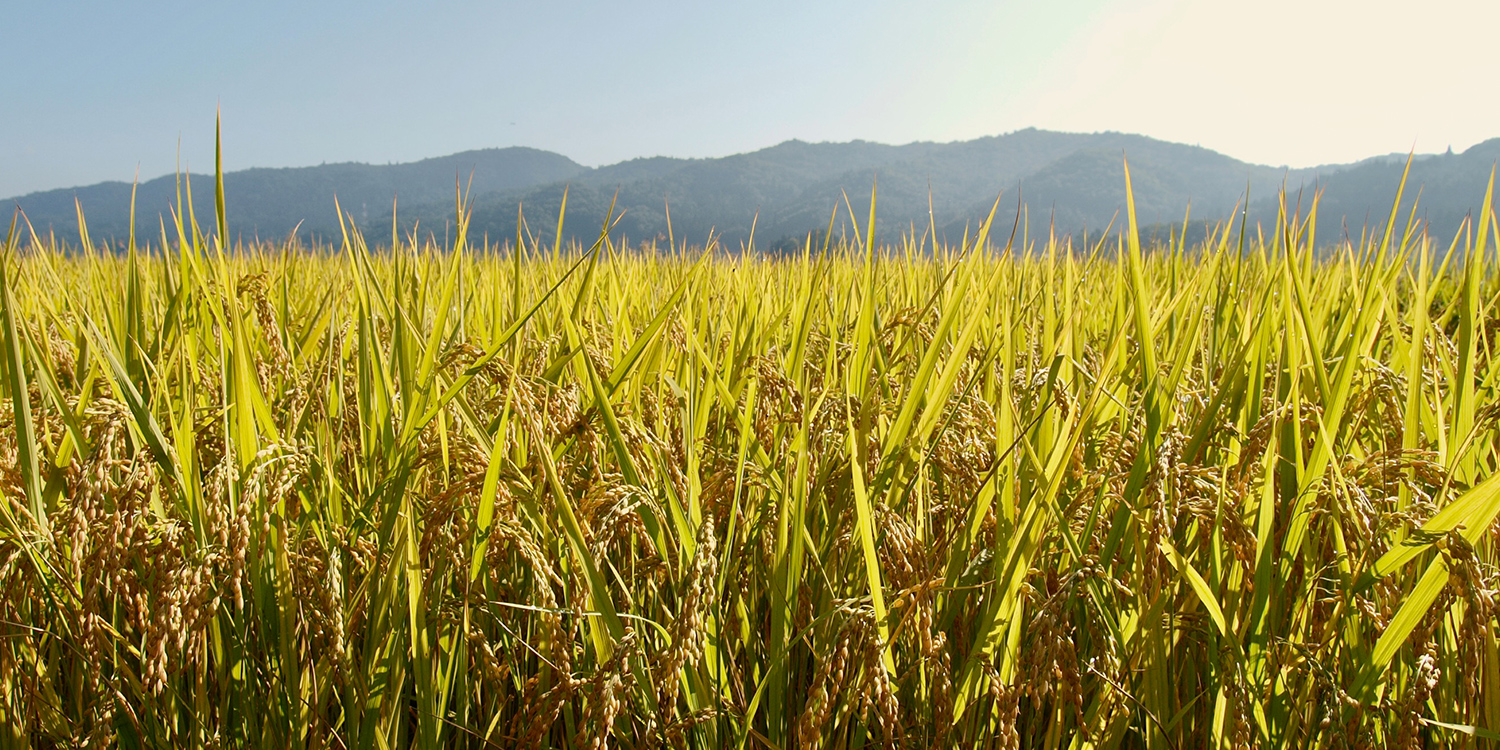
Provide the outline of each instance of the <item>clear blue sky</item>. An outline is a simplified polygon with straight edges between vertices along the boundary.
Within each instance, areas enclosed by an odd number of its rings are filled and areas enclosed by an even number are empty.
[[[1199,144],[1254,162],[1303,166],[1396,151],[1458,149],[1500,133],[1495,45],[1500,3],[1471,0],[1263,0],[1253,3],[1200,0],[1114,0],[862,2],[552,2],[548,3],[116,2],[7,2],[0,65],[0,195],[172,172],[178,155],[194,170],[211,170],[214,109],[223,106],[227,169],[343,161],[405,161],[475,148],[521,145],[558,151],[590,166],[650,155],[715,156],[761,148],[785,140],[955,141],[1032,126],[1079,131],[1116,130]]]

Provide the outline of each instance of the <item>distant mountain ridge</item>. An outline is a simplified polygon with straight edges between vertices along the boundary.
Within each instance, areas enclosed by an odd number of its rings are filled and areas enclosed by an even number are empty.
[[[502,241],[516,236],[519,205],[527,232],[550,241],[563,195],[567,191],[566,237],[591,242],[613,202],[619,236],[636,241],[668,236],[699,245],[713,233],[733,248],[752,239],[761,248],[826,228],[837,207],[836,234],[866,220],[872,184],[877,194],[876,233],[885,240],[934,227],[946,241],[955,242],[979,224],[1001,197],[997,221],[1008,234],[1022,202],[1033,238],[1054,226],[1061,235],[1122,225],[1125,199],[1124,160],[1129,162],[1139,224],[1179,223],[1190,208],[1193,221],[1225,219],[1249,194],[1251,221],[1274,222],[1278,192],[1284,185],[1293,199],[1320,191],[1319,240],[1330,241],[1374,223],[1384,227],[1406,161],[1401,155],[1376,156],[1351,164],[1292,170],[1246,163],[1207,149],[1123,133],[1077,134],[1029,129],[962,142],[889,145],[868,142],[810,143],[794,140],[749,153],[704,160],[652,156],[589,169],[559,154],[528,148],[488,149],[395,165],[337,164],[287,169],[250,169],[225,174],[230,233],[242,238],[280,239],[296,229],[302,236],[335,242],[340,232],[333,198],[378,243],[390,232],[392,200],[397,198],[397,227],[443,238],[453,216],[455,182],[469,184],[474,213],[470,237]],[[1420,213],[1444,243],[1479,204],[1491,169],[1500,155],[1500,138],[1459,153],[1416,157],[1403,206],[1421,194]],[[130,184],[114,182],[12,198],[41,232],[50,227],[63,237],[76,236],[75,197],[83,207],[93,238],[123,238],[128,230]],[[137,197],[137,237],[156,237],[159,217],[176,201],[177,179],[169,175],[140,184]],[[212,177],[193,174],[193,209],[204,226],[213,225]]]
[[[416,205],[453,204],[456,185],[473,177],[472,194],[483,195],[569,179],[588,169],[556,153],[521,147],[472,151],[395,165],[340,163],[294,168],[254,168],[225,174],[226,214],[232,234],[247,238],[281,239],[297,228],[301,234],[333,240],[340,232],[335,202],[363,226],[374,216],[389,216],[393,199]],[[84,187],[50,190],[9,199],[21,208],[39,232],[49,228],[63,237],[77,237],[75,197],[83,210],[91,236],[120,238],[128,235],[131,183],[107,182]],[[150,239],[159,235],[159,217],[168,223],[181,186],[185,206],[190,191],[192,209],[205,229],[214,225],[214,179],[212,174],[168,175],[140,183],[136,190],[136,236]]]
[[[1208,150],[1123,133],[1068,134],[1030,129],[958,143],[916,143],[894,146],[864,142],[817,144],[792,141],[751,153],[707,160],[655,160],[650,169],[627,175],[617,174],[632,161],[583,173],[569,181],[567,234],[584,241],[595,236],[612,200],[624,215],[617,228],[627,238],[644,239],[667,236],[666,210],[670,207],[673,237],[701,243],[712,230],[729,243],[747,242],[753,227],[761,243],[826,228],[836,207],[842,217],[835,230],[851,231],[850,208],[860,224],[866,220],[872,185],[877,195],[877,234],[890,240],[900,231],[922,231],[934,225],[948,241],[959,241],[966,227],[977,227],[1004,191],[997,223],[1012,225],[1018,198],[1027,204],[1033,225],[1045,229],[1051,216],[1062,231],[1106,226],[1125,200],[1122,154],[1129,154],[1136,186],[1137,211],[1143,223],[1179,220],[1190,202],[1227,217],[1248,182],[1279,182],[1286,171],[1243,163]],[[475,202],[474,228],[496,237],[514,237],[517,204],[523,205],[527,228],[546,237],[552,235],[563,186],[555,185],[483,196]],[[447,213],[419,209],[401,214],[404,222],[418,220],[430,227]]]
[[[1425,223],[1441,252],[1446,250],[1469,216],[1477,217],[1488,185],[1500,156],[1500,137],[1477,144],[1460,153],[1430,154],[1413,158],[1402,196],[1397,229],[1403,232],[1414,207],[1416,217]],[[1363,231],[1384,232],[1406,165],[1406,158],[1396,155],[1382,158],[1367,159],[1343,169],[1324,172],[1308,182],[1303,188],[1304,197],[1320,191],[1318,238],[1321,244],[1336,241],[1346,234],[1357,241]],[[1252,204],[1251,220],[1274,221],[1276,211],[1274,201],[1268,198]]]

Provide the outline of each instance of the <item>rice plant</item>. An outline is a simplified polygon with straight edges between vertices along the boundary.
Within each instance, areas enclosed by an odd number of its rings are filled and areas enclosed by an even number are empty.
[[[994,747],[1491,747],[1500,728],[1500,645],[1496,629],[1500,430],[1495,214],[1481,213],[1450,244],[1403,215],[1327,253],[1309,246],[1317,210],[1289,207],[1273,228],[1230,223],[1207,236],[1141,248],[1132,211],[1095,247],[1032,239],[996,215],[955,244],[921,232],[877,247],[871,217],[849,217],[863,230],[780,258],[668,243],[623,246],[604,227],[589,249],[521,236],[499,247],[466,238],[463,198],[451,248],[396,233],[378,247],[350,223],[339,247],[226,243],[233,220],[219,183],[211,232],[183,211],[119,255],[80,239],[66,242],[12,222],[0,267],[0,635],[0,745],[20,747]]]

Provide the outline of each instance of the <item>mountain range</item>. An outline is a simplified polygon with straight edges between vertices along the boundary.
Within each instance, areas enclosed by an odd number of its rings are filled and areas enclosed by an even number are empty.
[[[1227,219],[1249,197],[1249,219],[1266,225],[1275,220],[1281,190],[1293,206],[1319,192],[1319,241],[1325,243],[1385,222],[1399,186],[1407,155],[1381,155],[1358,162],[1294,170],[1246,163],[1204,148],[1122,133],[1077,134],[1028,129],[964,142],[887,145],[869,142],[809,143],[794,140],[749,153],[708,159],[644,158],[589,169],[560,154],[520,147],[471,151],[408,163],[381,166],[353,163],[275,169],[259,168],[225,173],[225,189],[229,232],[240,239],[283,239],[295,231],[305,240],[328,242],[339,239],[338,207],[377,244],[391,232],[393,206],[398,230],[443,239],[451,234],[456,186],[465,185],[472,208],[471,238],[499,241],[516,237],[518,215],[524,217],[523,232],[550,243],[566,190],[565,238],[592,242],[613,203],[617,236],[633,241],[673,237],[679,242],[702,244],[712,233],[733,248],[754,240],[756,247],[786,247],[833,222],[835,233],[853,231],[850,215],[865,224],[872,188],[877,197],[876,232],[884,241],[931,227],[951,243],[980,223],[1000,199],[997,223],[1007,235],[1021,207],[1033,237],[1051,226],[1064,235],[1122,225],[1128,160],[1139,224],[1162,227],[1180,223],[1191,208],[1191,221]],[[1420,196],[1418,215],[1445,244],[1480,203],[1500,150],[1500,137],[1456,153],[1414,156],[1402,216]],[[50,230],[63,239],[78,236],[76,204],[82,208],[93,240],[117,242],[129,233],[131,184],[109,182],[34,193],[10,199],[41,233]],[[152,179],[136,187],[136,236],[157,238],[181,189],[191,188],[191,209],[205,228],[214,226],[213,176],[196,174]]]

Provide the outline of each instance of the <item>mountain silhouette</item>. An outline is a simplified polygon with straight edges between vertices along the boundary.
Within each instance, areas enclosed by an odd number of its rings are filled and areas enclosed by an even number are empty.
[[[299,168],[258,168],[229,172],[225,176],[226,214],[231,234],[243,238],[282,239],[296,228],[302,236],[334,242],[341,234],[335,202],[362,227],[374,217],[390,215],[393,200],[424,205],[453,205],[456,185],[472,181],[472,194],[485,194],[565,180],[587,170],[561,154],[520,147],[471,151],[408,163],[381,166],[356,163],[341,163]],[[123,239],[129,232],[131,183],[106,182],[84,187],[51,190],[12,198],[39,232],[50,230],[65,239],[77,239],[76,199],[84,213],[92,239]],[[194,173],[179,178],[172,174],[140,183],[136,189],[136,237],[149,239],[158,238],[162,221],[173,235],[171,212],[182,189],[184,211],[189,206],[206,232],[215,224],[214,176]]]
[[[1295,169],[1249,164],[1204,148],[1122,133],[1077,134],[1029,129],[962,142],[904,144],[786,142],[753,152],[709,159],[643,158],[589,169],[559,154],[527,148],[489,149],[388,166],[347,163],[284,169],[250,169],[225,174],[229,230],[236,238],[282,239],[294,230],[314,241],[338,241],[339,225],[334,202],[379,245],[390,233],[394,200],[398,229],[441,240],[451,235],[456,183],[468,186],[473,215],[469,237],[503,243],[521,233],[549,244],[556,235],[558,210],[567,191],[564,240],[592,243],[613,205],[616,236],[629,241],[674,240],[700,245],[712,234],[734,249],[753,241],[758,248],[793,246],[809,233],[832,227],[835,234],[864,231],[873,187],[877,200],[875,233],[882,242],[932,232],[951,244],[978,227],[999,199],[995,236],[1008,235],[1020,209],[1033,239],[1052,228],[1067,235],[1124,226],[1125,162],[1127,158],[1139,225],[1158,228],[1227,218],[1248,199],[1251,222],[1274,223],[1284,187],[1292,210],[1319,194],[1318,240],[1327,243],[1386,223],[1407,157],[1387,154],[1350,164]],[[1403,201],[1402,226],[1414,200],[1419,216],[1444,245],[1479,205],[1500,149],[1499,138],[1458,153],[1415,157]],[[39,192],[13,199],[39,231],[55,231],[63,240],[78,236],[74,199],[83,207],[92,238],[120,240],[128,233],[130,184],[110,182],[85,187]],[[137,237],[156,238],[177,199],[179,179],[169,175],[140,184],[137,195]],[[213,177],[192,174],[192,209],[204,227],[213,226]]]

